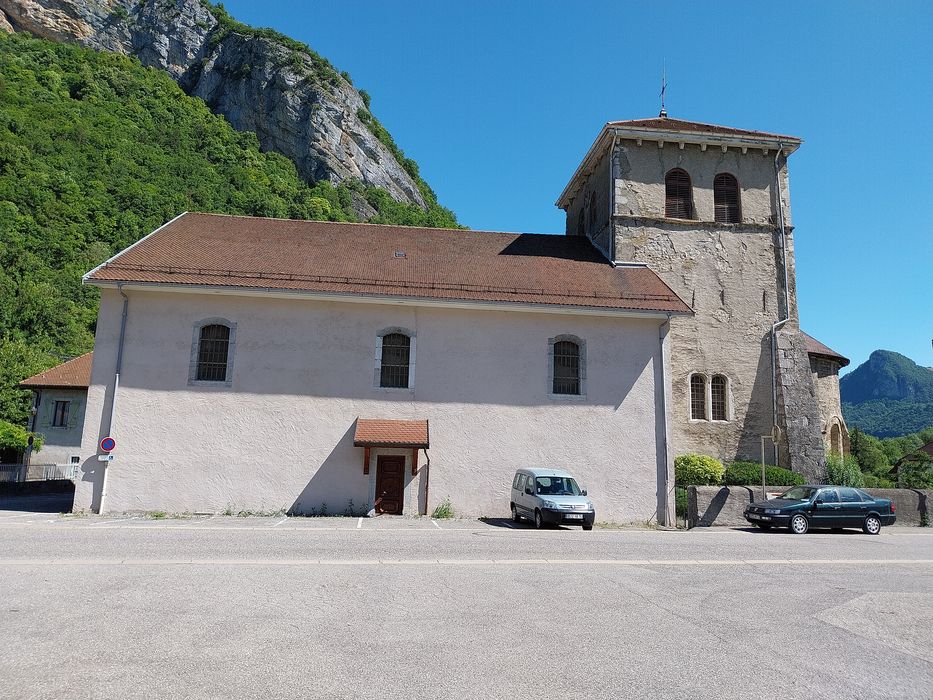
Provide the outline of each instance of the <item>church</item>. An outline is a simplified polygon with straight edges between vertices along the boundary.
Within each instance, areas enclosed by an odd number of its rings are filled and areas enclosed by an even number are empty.
[[[80,448],[71,448],[76,510],[122,511],[429,514],[446,499],[459,515],[506,515],[513,471],[522,467],[567,468],[587,490],[602,521],[673,523],[673,458],[694,451],[726,461],[761,458],[762,436],[768,435],[766,460],[818,479],[827,450],[846,451],[847,435],[839,404],[838,369],[849,361],[799,330],[787,159],[802,144],[798,138],[662,118],[606,123],[556,203],[566,214],[566,235],[513,234],[183,213],[87,274],[83,280],[102,292],[94,349],[80,403]],[[37,416],[63,401],[48,377],[22,383],[36,391]],[[48,421],[38,427],[53,447],[56,432]]]

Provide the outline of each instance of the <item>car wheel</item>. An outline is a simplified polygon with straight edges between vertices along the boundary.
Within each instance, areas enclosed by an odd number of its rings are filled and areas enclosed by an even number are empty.
[[[790,531],[794,534],[805,534],[809,528],[809,523],[807,517],[801,514],[797,514],[792,517],[789,526]]]
[[[593,530],[593,525],[583,525],[582,528],[585,531],[589,531]]]
[[[511,518],[512,522],[517,523],[521,521],[522,519],[517,510],[516,504],[511,504]]]
[[[758,528],[764,531],[768,531],[772,528],[771,524],[758,523],[756,524]]]
[[[863,531],[867,534],[876,535],[880,533],[881,529],[881,521],[877,516],[869,515],[865,520],[863,524]]]
[[[538,529],[542,529],[544,526],[544,522],[540,510],[535,509],[535,513],[534,518],[535,527]]]

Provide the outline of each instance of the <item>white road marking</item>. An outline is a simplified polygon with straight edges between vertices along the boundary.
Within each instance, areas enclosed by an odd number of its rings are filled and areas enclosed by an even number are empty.
[[[828,561],[823,559],[805,560],[774,559],[770,560],[713,560],[671,559],[664,560],[608,559],[427,559],[219,559],[56,559],[39,558],[35,559],[0,559],[0,566],[82,566],[95,565],[152,566],[175,565],[204,566],[267,566],[271,565],[290,566],[412,566],[429,565],[458,566],[585,566],[601,565],[616,566],[657,566],[678,565],[701,566],[763,565],[826,566]],[[933,566],[933,559],[902,559],[898,560],[870,559],[832,560],[831,565],[850,566],[879,565],[884,566],[893,565]]]
[[[435,528],[439,529],[443,529],[436,521],[432,519],[431,521]]]
[[[361,516],[358,520],[356,528],[359,529],[363,528],[362,527],[363,519]]]
[[[277,527],[284,523],[288,520],[287,515],[270,527]]]

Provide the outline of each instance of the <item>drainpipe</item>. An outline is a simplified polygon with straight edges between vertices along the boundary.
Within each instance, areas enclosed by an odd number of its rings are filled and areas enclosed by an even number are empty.
[[[110,436],[112,428],[117,396],[122,368],[122,361],[128,312],[128,296],[124,293],[122,283],[118,283],[117,288],[123,299],[121,322],[117,353],[113,390],[111,394],[107,425],[104,435]],[[100,462],[103,466],[102,486],[98,514],[103,514],[107,489],[107,481],[109,470],[109,462]]]
[[[779,319],[771,328],[772,402],[772,425],[776,426],[778,421],[777,400],[777,354],[776,332],[789,320],[789,291],[786,244],[786,234],[780,183],[780,172],[778,161],[783,152],[783,144],[780,142],[774,161],[775,179],[778,216],[781,246],[784,283],[784,306]],[[779,457],[778,445],[775,441],[773,448],[773,454],[774,464],[778,467]]]
[[[669,459],[669,435],[667,397],[665,370],[665,341],[670,328],[671,314],[668,314],[666,320],[659,326],[660,390],[661,415],[663,438],[661,447],[662,451],[661,457],[664,465],[664,511],[658,513],[659,524],[666,526],[676,525],[676,516],[672,511],[672,504],[675,500],[671,479]]]
[[[423,515],[427,516],[429,507],[428,504],[429,492],[428,488],[429,484],[430,466],[430,459],[427,448],[423,449],[425,455],[426,461],[424,469],[425,469],[424,481],[425,485],[425,505]]]

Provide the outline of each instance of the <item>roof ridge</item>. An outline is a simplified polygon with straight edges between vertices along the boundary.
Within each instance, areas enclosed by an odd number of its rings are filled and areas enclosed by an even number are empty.
[[[339,226],[361,226],[377,228],[406,229],[446,233],[475,234],[487,234],[517,236],[531,235],[536,236],[550,236],[565,237],[566,233],[558,232],[553,233],[518,231],[502,231],[486,229],[456,229],[439,227],[361,222],[337,221],[256,216],[210,212],[188,211],[184,216],[194,215],[253,220],[260,220],[305,223],[323,224]]]

